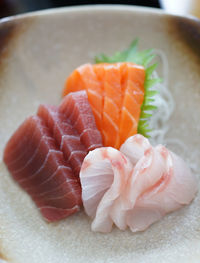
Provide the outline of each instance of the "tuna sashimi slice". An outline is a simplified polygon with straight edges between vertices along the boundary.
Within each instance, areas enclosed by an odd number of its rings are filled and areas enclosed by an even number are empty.
[[[31,187],[33,186],[29,184],[29,187],[25,188],[27,189],[25,190],[33,196],[37,195],[38,196],[42,195],[49,192],[53,191],[62,185],[68,178],[66,180],[66,172],[67,174],[70,173],[71,175],[71,169],[69,166],[65,166],[61,165],[62,166],[58,166],[56,170],[47,180],[36,187]],[[69,176],[69,180],[71,180],[70,178]],[[31,181],[30,183],[32,183]]]
[[[36,130],[35,120],[35,117],[32,117],[32,119],[28,121],[23,121],[25,122],[21,125],[21,129],[16,131],[15,134],[11,137],[6,146],[5,155],[4,153],[4,158],[9,165],[9,168],[14,170],[18,169],[24,165],[25,161],[29,161],[29,151],[34,151],[35,149],[36,143],[40,144],[40,139],[44,136],[48,137],[51,135],[50,134],[47,128],[42,124],[41,120],[36,120],[36,121],[40,122],[40,124]],[[22,130],[26,131],[23,137],[21,136],[23,138],[20,138],[20,131]],[[16,140],[14,135],[15,135],[16,133]],[[23,146],[26,145],[26,147]]]
[[[83,91],[73,92],[64,97],[59,107],[59,111],[63,113],[67,118],[69,118],[74,128],[77,130],[80,137],[80,140],[83,145],[85,145],[87,152],[96,148],[101,147],[102,147],[102,138],[100,133],[96,125],[94,115],[93,115],[91,107],[88,101],[88,99],[86,91],[82,90]]]
[[[64,157],[50,131],[46,126],[44,121],[38,116],[26,118],[25,122],[17,129],[7,144],[4,153],[4,161],[13,177],[26,191],[30,193],[33,199],[43,215],[48,221],[56,221],[78,211],[81,204],[81,190],[79,182],[75,177],[69,165],[64,158]],[[26,154],[23,159],[19,159],[19,166],[15,161],[15,166],[12,165],[13,160],[17,158],[23,148],[20,142],[20,140],[28,142],[24,147],[25,149],[27,146]],[[19,142],[15,143],[17,139]],[[39,195],[44,194],[43,197]],[[24,158],[24,164],[22,161]]]
[[[30,176],[26,178],[24,178],[18,181],[22,187],[24,187],[26,190],[31,189],[35,186],[37,190],[40,185],[45,183],[51,179],[51,176],[54,176],[59,168],[62,167],[66,169],[70,169],[71,170],[68,163],[64,160],[63,155],[61,151],[55,151],[49,150],[48,154],[46,156],[45,160],[38,170],[33,174]],[[58,179],[56,180],[54,179],[56,183],[59,183],[60,180]]]
[[[55,221],[63,218],[77,211],[82,203],[81,196],[81,190],[79,178],[79,173],[83,160],[89,151],[102,146],[102,142],[101,135],[96,126],[95,120],[85,90],[80,92],[72,93],[66,96],[63,100],[60,107],[45,105],[40,105],[37,112],[37,116],[30,117],[26,119],[9,140],[5,148],[4,155],[4,161],[13,177],[18,183],[32,198],[45,218],[49,221]]]
[[[71,122],[63,113],[59,112],[58,113],[58,108],[55,106],[44,105],[40,105],[38,109],[37,115],[41,117],[52,133],[57,142],[59,147],[63,152],[65,159],[67,160],[71,167],[75,175],[78,177],[82,162],[87,153],[85,146],[80,142],[80,137],[76,129],[72,126]]]

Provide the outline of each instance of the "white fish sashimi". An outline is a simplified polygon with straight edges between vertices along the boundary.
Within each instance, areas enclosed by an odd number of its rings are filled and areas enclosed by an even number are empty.
[[[149,143],[148,139],[143,136],[139,134],[137,134],[135,135],[130,137],[121,145],[120,150],[123,154],[129,158],[133,165],[135,165],[138,161],[144,154],[144,153],[147,149],[151,147],[150,143]]]
[[[109,147],[95,149],[88,154],[84,160],[80,173],[80,177],[82,189],[82,197],[83,203],[86,213],[90,216],[94,218],[92,225],[92,230],[97,231],[104,232],[108,232],[112,230],[113,220],[114,222],[116,217],[112,218],[112,208],[117,200],[123,196],[123,192],[126,187],[127,181],[132,171],[133,167],[130,161],[119,151],[113,148]],[[116,220],[119,221],[119,218]]]
[[[127,223],[133,232],[142,231],[149,227],[153,223],[157,221],[161,218],[166,214],[174,211],[181,208],[182,206],[190,203],[194,198],[197,191],[197,185],[196,178],[191,174],[190,170],[182,159],[173,153],[168,151],[164,146],[160,145],[154,148],[160,155],[166,163],[166,169],[158,182],[141,195],[136,202],[135,207],[128,214],[127,219]],[[154,165],[156,166],[156,162]]]
[[[197,179],[191,174],[190,170],[182,159],[161,145],[154,147],[151,146],[148,140],[141,135],[136,135],[129,138],[121,147],[122,152],[110,147],[105,147],[97,149],[89,153],[84,160],[80,173],[80,177],[82,188],[82,195],[83,203],[86,213],[93,218],[92,227],[92,231],[106,232],[110,232],[114,223],[119,229],[124,230],[128,227],[134,232],[144,230],[168,213],[174,211],[191,202],[197,191]]]

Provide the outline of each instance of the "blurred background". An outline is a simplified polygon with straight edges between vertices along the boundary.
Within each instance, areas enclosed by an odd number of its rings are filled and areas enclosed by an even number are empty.
[[[61,7],[66,6],[70,6],[90,4],[125,4],[143,6],[159,8],[162,8],[171,13],[186,15],[184,14],[189,14],[194,15],[200,18],[200,0],[112,0],[108,1],[104,0],[87,0],[89,1],[83,0],[0,0],[0,18],[17,14],[33,11],[50,8]]]
[[[83,0],[0,0],[0,15],[1,19],[3,17],[21,13],[38,10],[49,8],[59,7],[64,6],[69,6],[87,4],[122,4],[137,5],[155,7],[160,7],[159,2],[158,0],[120,0],[111,1],[101,0],[87,0],[89,1]]]

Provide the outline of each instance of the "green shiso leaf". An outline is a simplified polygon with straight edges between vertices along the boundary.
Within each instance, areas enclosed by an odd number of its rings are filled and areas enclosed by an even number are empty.
[[[158,91],[154,89],[154,86],[163,80],[159,78],[153,78],[152,75],[155,70],[157,66],[157,62],[149,66],[155,56],[153,49],[149,49],[141,51],[138,51],[138,38],[132,42],[128,48],[120,52],[116,52],[114,55],[110,56],[104,55],[106,54],[101,54],[95,57],[95,63],[105,63],[128,62],[132,62],[136,64],[141,65],[145,68],[145,73],[146,73],[145,77],[144,88],[145,90],[143,103],[141,107],[141,112],[139,121],[138,126],[138,133],[139,133],[148,138],[149,138],[149,132],[151,132],[148,123],[149,118],[153,115],[153,111],[158,108],[152,104],[155,100],[155,95],[158,94]]]

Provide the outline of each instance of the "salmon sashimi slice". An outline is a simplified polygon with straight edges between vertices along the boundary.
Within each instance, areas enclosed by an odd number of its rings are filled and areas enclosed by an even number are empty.
[[[129,137],[137,133],[138,124],[141,111],[141,107],[144,99],[144,91],[145,71],[144,67],[131,63],[126,62],[122,63],[102,63],[93,65],[89,64],[82,65],[73,72],[66,81],[63,93],[65,95],[73,91],[86,90],[88,95],[88,99],[93,111],[98,128],[101,132],[104,146],[111,146],[118,149],[123,142]],[[91,93],[87,91],[93,89]]]
[[[63,92],[63,96],[64,96],[71,92],[79,91],[84,89],[87,91],[88,99],[90,103],[93,112],[95,116],[96,124],[99,130],[100,128],[101,130],[101,125],[102,121],[101,116],[103,99],[102,94],[102,88],[101,84],[98,80],[93,68],[94,67],[90,64],[84,64],[76,69],[69,77],[66,81],[65,87],[66,87]]]
[[[90,105],[88,101],[87,92],[83,90],[78,92],[73,92],[64,97],[59,107],[59,111],[63,114],[70,120],[72,124],[79,134],[81,143],[85,146],[87,152],[96,148],[101,147],[103,146],[102,142],[102,138],[101,134],[97,128],[97,125],[96,125],[94,116]]]
[[[34,116],[26,119],[13,135],[6,145],[4,152],[4,161],[6,164],[8,169],[13,177],[22,187],[25,190],[29,193],[42,213],[46,220],[51,221],[59,220],[69,215],[78,211],[82,202],[81,197],[81,191],[80,184],[76,177],[75,177],[69,164],[64,158],[63,154],[54,138],[53,137],[51,132],[45,124],[45,122],[38,116]],[[27,148],[24,157],[15,162],[13,166],[13,160],[17,159],[24,147]],[[39,197],[38,192],[41,194],[47,192],[49,193],[48,198],[44,199]],[[61,199],[54,200],[57,196],[53,195],[58,187],[57,194]],[[27,142],[24,146],[19,141]],[[59,206],[59,200],[62,204]],[[64,187],[65,192],[62,191]]]
[[[62,113],[58,111],[58,107],[54,106],[53,107],[48,105],[40,105],[38,109],[37,115],[41,117],[45,122],[48,127],[52,133],[58,144],[60,149],[62,150],[65,158],[72,168],[73,171],[77,178],[79,177],[79,173],[83,160],[87,153],[87,151],[84,145],[80,141],[80,137],[77,131],[73,126],[69,118],[65,118],[67,117]]]
[[[127,138],[137,133],[137,128],[140,116],[141,110],[141,106],[143,102],[144,96],[144,86],[145,72],[143,67],[130,63],[128,63],[124,65],[124,66],[122,74],[122,88],[124,92],[123,97],[122,107],[120,119],[119,135],[120,139],[120,145],[124,143]]]
[[[103,81],[104,91],[104,101],[102,119],[102,124],[103,140],[104,146],[111,146],[118,149],[120,140],[119,137],[119,133],[120,117],[122,102],[122,90],[121,83],[120,64],[107,64],[109,65],[104,65],[104,77]]]

